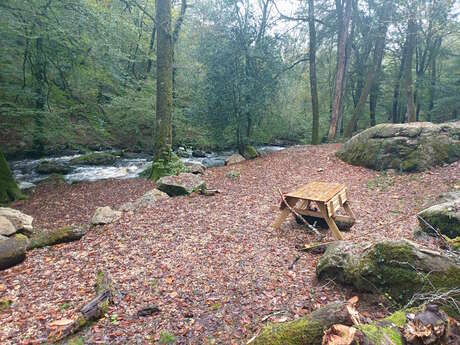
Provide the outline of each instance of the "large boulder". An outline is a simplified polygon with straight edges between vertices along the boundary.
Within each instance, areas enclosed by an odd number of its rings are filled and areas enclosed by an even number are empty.
[[[0,235],[7,236],[13,235],[17,231],[14,225],[11,223],[9,219],[3,216],[0,216]]]
[[[242,155],[235,153],[228,157],[225,161],[225,165],[229,165],[236,164],[242,162],[246,160]]]
[[[352,243],[344,241],[336,242],[330,245],[318,262],[316,272],[318,279],[332,279],[336,282],[352,286],[359,290],[372,292],[379,291],[387,293],[396,301],[404,303],[415,294],[437,290],[437,292],[441,293],[460,286],[460,265],[450,256],[425,248],[406,240],[398,241],[385,241],[369,245]]]
[[[67,227],[62,228],[44,231],[38,231],[33,234],[30,238],[27,244],[27,250],[49,246],[62,243],[66,243],[78,240],[82,238],[85,234],[87,230],[87,227]]]
[[[189,173],[182,173],[176,176],[165,176],[161,178],[157,181],[157,188],[171,196],[188,195],[194,192],[204,191],[206,187],[205,181],[197,175]]]
[[[14,232],[23,232],[28,234],[33,232],[33,228],[32,223],[34,218],[32,217],[12,208],[0,207],[0,217],[6,218],[14,227],[16,231]]]
[[[91,224],[94,225],[98,225],[109,224],[114,222],[118,220],[121,216],[121,211],[117,211],[108,206],[104,206],[106,207],[101,207],[97,208],[91,220]]]
[[[119,209],[123,211],[134,211],[140,208],[144,208],[146,207],[153,206],[157,201],[165,198],[169,198],[168,194],[165,193],[157,189],[153,189],[153,190],[146,192],[144,195],[137,199],[133,202],[128,202],[123,204]]]
[[[438,204],[432,206],[419,212],[418,219],[421,230],[430,234],[436,234],[433,228],[439,231],[441,234],[453,239],[460,236],[460,197],[459,199]]]
[[[15,265],[21,262],[25,259],[26,253],[26,249],[28,242],[27,237],[20,234],[0,241],[0,270],[6,269]]]
[[[339,158],[351,164],[362,166],[377,170],[394,169],[407,172],[422,171],[437,165],[454,162],[460,159],[460,121],[450,123],[436,124],[425,122],[419,122],[404,124],[381,124],[368,129],[356,135],[342,145],[336,154]]]
[[[71,168],[59,162],[46,160],[45,161],[41,161],[37,167],[36,167],[35,171],[40,174],[54,174],[52,173],[61,174],[68,174],[71,170]]]
[[[92,165],[101,166],[114,164],[117,159],[117,156],[111,153],[105,152],[94,152],[96,153],[92,153],[74,158],[71,160],[71,164],[74,165]]]

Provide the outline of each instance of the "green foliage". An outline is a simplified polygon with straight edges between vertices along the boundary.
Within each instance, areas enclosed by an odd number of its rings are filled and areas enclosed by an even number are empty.
[[[241,175],[240,171],[235,170],[231,170],[227,173],[227,177],[228,177],[233,180],[236,180]]]
[[[160,336],[159,344],[164,345],[172,344],[176,343],[177,338],[176,337],[176,336],[168,331],[163,331]]]

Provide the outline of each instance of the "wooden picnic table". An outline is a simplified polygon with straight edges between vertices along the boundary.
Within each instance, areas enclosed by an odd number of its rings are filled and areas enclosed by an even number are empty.
[[[311,182],[301,187],[295,191],[284,195],[284,201],[281,205],[281,213],[274,225],[275,229],[279,229],[281,225],[293,210],[297,213],[303,216],[307,216],[323,218],[332,232],[336,240],[343,240],[343,237],[335,221],[350,222],[355,223],[355,216],[349,204],[346,186],[342,184],[322,182]],[[342,206],[347,215],[338,215],[337,212]],[[318,210],[312,209],[313,204],[316,204]],[[288,208],[285,203],[289,204]]]

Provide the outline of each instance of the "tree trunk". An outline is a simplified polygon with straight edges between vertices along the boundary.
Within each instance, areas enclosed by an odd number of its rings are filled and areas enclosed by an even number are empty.
[[[279,344],[308,345],[321,344],[324,332],[326,330],[334,324],[352,325],[351,317],[347,309],[346,303],[340,302],[335,302],[327,305],[314,311],[309,315],[293,321],[273,324],[269,324],[263,328],[259,335],[247,344],[256,345],[272,345]]]
[[[416,13],[414,7],[417,5],[413,3],[411,5],[412,9],[408,23],[406,43],[406,56],[404,68],[404,90],[406,98],[406,102],[407,106],[406,113],[407,122],[416,122],[416,116],[414,100],[414,95],[412,75],[412,66],[413,54],[415,46],[416,25],[415,18]]]
[[[309,66],[310,84],[310,88],[312,103],[312,144],[315,145],[320,143],[319,134],[319,107],[317,87],[316,64],[316,36],[314,4],[314,0],[308,0],[309,8],[308,7],[309,14]]]
[[[369,99],[370,122],[370,124],[371,128],[372,127],[376,125],[376,114],[377,98],[378,86],[376,82],[375,81],[371,89]]]
[[[156,93],[156,124],[154,150],[154,164],[150,178],[155,180],[159,178],[162,173],[171,160],[172,136],[172,116],[173,106],[172,87],[173,45],[171,31],[171,0],[157,0],[155,18],[157,30],[157,47],[156,76],[157,80]]]
[[[14,201],[23,197],[23,196],[13,176],[8,164],[2,151],[0,149],[0,204],[5,204]]]
[[[434,107],[434,103],[436,92],[436,80],[437,76],[436,65],[436,56],[432,56],[430,63],[430,71],[431,69],[430,80],[429,103],[429,107],[427,117],[427,121],[431,121],[432,112]]]
[[[337,66],[333,98],[331,120],[328,136],[330,140],[335,138],[336,134],[338,121],[340,117],[339,113],[341,101],[343,94],[343,83],[345,74],[346,56],[346,48],[348,33],[348,29],[351,16],[352,2],[351,0],[345,0],[345,11],[343,17],[343,21],[339,20],[339,30]],[[337,8],[337,10],[342,10],[342,8]]]
[[[399,114],[398,109],[400,93],[400,89],[401,79],[403,75],[404,70],[405,58],[406,55],[405,50],[405,44],[402,50],[402,55],[401,62],[398,74],[396,79],[395,80],[393,95],[392,114],[392,122],[394,123],[398,123],[399,121]]]
[[[153,62],[151,56],[151,55],[153,51],[155,40],[156,31],[156,27],[157,26],[153,25],[152,31],[149,44],[149,50],[147,64],[147,70],[146,68],[147,74],[150,74]]]
[[[343,136],[350,137],[358,121],[370,92],[371,88],[374,83],[376,75],[380,68],[383,58],[389,19],[391,15],[392,7],[392,1],[386,1],[384,5],[383,11],[379,21],[380,23],[374,38],[376,41],[374,51],[373,62],[370,68],[362,91],[357,105],[354,110],[352,118],[348,123]]]

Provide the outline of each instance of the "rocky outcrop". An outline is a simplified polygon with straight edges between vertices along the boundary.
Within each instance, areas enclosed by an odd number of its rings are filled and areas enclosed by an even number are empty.
[[[33,229],[32,223],[34,218],[32,217],[12,208],[0,207],[0,217],[2,217],[9,221],[9,222],[15,229],[14,233],[19,232],[32,233]],[[4,227],[8,226],[6,222],[3,220]]]
[[[444,235],[452,239],[460,236],[460,198],[454,200],[441,203],[432,206],[419,212],[418,219],[421,230],[430,234],[436,235],[434,228],[440,232],[440,234]]]
[[[405,124],[381,124],[368,129],[356,135],[342,145],[337,154],[339,158],[351,164],[362,166],[377,170],[394,169],[407,172],[422,171],[437,165],[454,162],[460,159],[460,121],[451,123],[435,124],[427,122],[417,122]]]
[[[199,163],[190,162],[186,162],[185,165],[187,168],[188,172],[192,173],[193,174],[204,174],[206,168],[203,164]]]
[[[242,162],[246,160],[242,155],[235,153],[228,157],[225,161],[225,165],[229,165],[236,164]]]
[[[168,194],[165,193],[157,189],[152,189],[154,190],[149,191],[139,198],[137,199],[133,202],[128,202],[123,204],[119,209],[122,211],[134,211],[138,209],[153,206],[157,201],[165,198],[169,198]]]
[[[116,162],[117,156],[113,154],[105,152],[94,152],[96,153],[92,153],[78,157],[72,159],[70,162],[72,165],[94,165],[99,166],[110,165]]]
[[[106,207],[101,207],[97,208],[91,220],[91,224],[94,225],[98,225],[109,224],[114,222],[118,220],[121,216],[121,211],[117,211],[108,206],[104,206]]]
[[[373,292],[379,291],[387,293],[396,301],[405,302],[416,293],[430,292],[435,289],[439,292],[445,291],[460,286],[460,265],[452,258],[439,252],[433,251],[406,240],[398,241],[384,241],[370,245],[353,243],[341,241],[331,244],[318,262],[316,272],[318,279],[332,279],[336,282],[354,286],[357,290]]]
[[[161,191],[165,192],[170,196],[188,195],[194,192],[204,191],[206,187],[205,181],[200,177],[194,174],[188,173],[182,173],[176,176],[165,176],[161,178],[157,181],[157,188]]]
[[[42,174],[54,174],[52,173],[61,174],[67,174],[71,171],[70,167],[67,166],[61,163],[54,161],[50,161],[44,160],[46,161],[41,161],[37,167],[35,169],[37,173]]]
[[[195,157],[202,158],[206,157],[206,153],[204,151],[200,150],[195,150],[192,152],[192,156]]]

